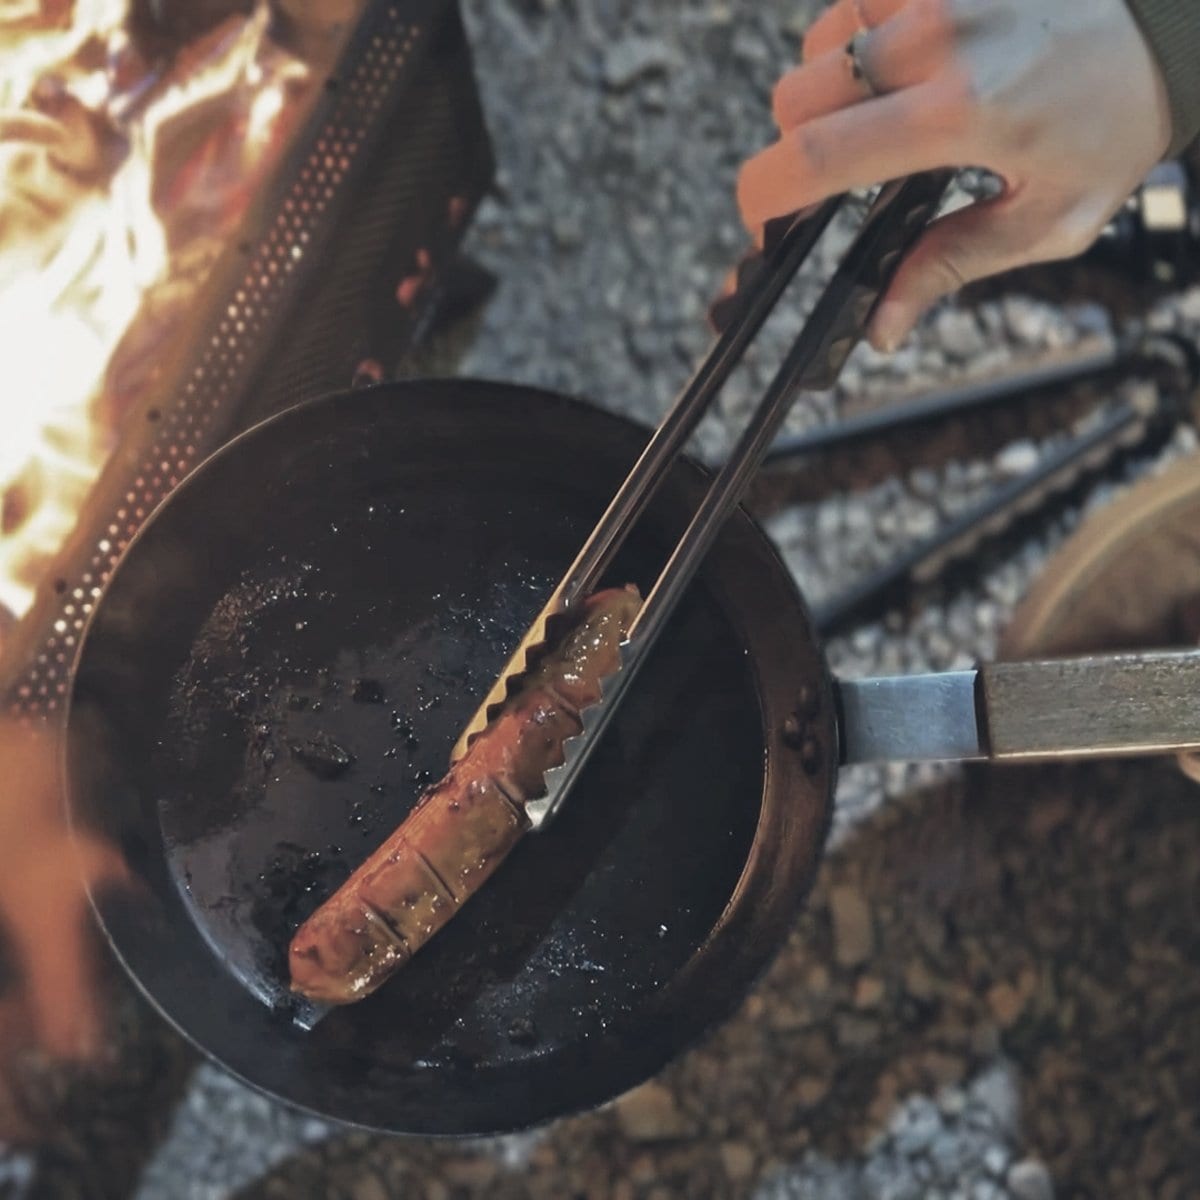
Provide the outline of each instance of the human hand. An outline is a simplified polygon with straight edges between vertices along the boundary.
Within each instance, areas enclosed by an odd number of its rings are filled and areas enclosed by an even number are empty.
[[[0,722],[0,924],[19,984],[0,995],[0,1139],[26,1140],[37,1135],[23,1117],[9,1081],[14,1056],[33,1047],[55,1060],[85,1062],[97,1056],[102,1040],[87,920],[87,887],[127,879],[126,867],[116,849],[96,839],[75,835],[68,829],[59,796],[56,741],[48,732]]]
[[[835,194],[930,169],[960,166],[985,167],[1001,179],[1002,193],[938,219],[902,263],[867,332],[877,349],[895,349],[931,304],[969,282],[1028,264],[1072,257],[1085,251],[1171,143],[1169,102],[1161,74],[1124,0],[1047,4],[1042,0],[837,0],[811,27],[804,40],[802,64],[786,73],[776,86],[772,105],[781,138],[744,164],[737,187],[743,221],[756,236],[766,220],[807,207]],[[857,31],[857,56],[869,84],[854,77],[846,47]]]

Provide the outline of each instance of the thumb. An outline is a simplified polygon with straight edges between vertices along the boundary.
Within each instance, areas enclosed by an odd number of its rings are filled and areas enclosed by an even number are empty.
[[[931,304],[974,281],[1012,269],[1031,258],[1030,248],[1035,242],[1029,222],[1010,206],[998,200],[978,202],[935,221],[901,264],[886,295],[871,320],[867,335],[875,349],[888,352],[897,348]]]

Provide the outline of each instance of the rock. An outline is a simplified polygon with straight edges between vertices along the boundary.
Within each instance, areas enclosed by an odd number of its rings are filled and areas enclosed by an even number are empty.
[[[992,1180],[978,1180],[973,1185],[969,1195],[971,1200],[1004,1200],[1004,1194],[1000,1186]]]
[[[443,1172],[448,1182],[452,1185],[477,1190],[487,1188],[495,1179],[499,1171],[499,1165],[492,1159],[485,1157],[470,1157],[458,1159],[449,1159],[443,1165]]]
[[[353,1186],[352,1193],[354,1200],[389,1200],[388,1193],[382,1181],[376,1175],[368,1175],[357,1181]]]
[[[1030,345],[1040,345],[1046,343],[1051,322],[1044,308],[1039,304],[1019,296],[1008,296],[1002,301],[1006,326],[1011,337],[1018,342]]]
[[[992,1145],[985,1150],[983,1158],[984,1167],[988,1172],[997,1177],[1002,1176],[1009,1162],[1010,1156],[1008,1152],[1002,1145]]]
[[[874,950],[873,918],[866,900],[857,886],[839,883],[830,889],[829,906],[833,929],[836,962],[843,967],[855,967],[866,961]]]
[[[1054,1187],[1049,1173],[1044,1164],[1032,1159],[1026,1159],[1012,1165],[1006,1176],[1006,1184],[1010,1192],[1016,1200],[1054,1200]]]
[[[681,1138],[690,1133],[690,1123],[678,1108],[673,1093],[664,1085],[652,1082],[644,1085],[620,1098],[616,1105],[617,1119],[625,1135],[635,1142],[648,1142]]]
[[[1024,1008],[1024,998],[1020,992],[1009,983],[1002,981],[992,986],[987,992],[987,1004],[998,1026],[1002,1029],[1008,1029],[1016,1022]]]
[[[860,1049],[873,1043],[879,1037],[879,1025],[873,1020],[848,1014],[839,1014],[836,1019],[836,1034],[838,1043],[841,1047],[851,1049]]]
[[[657,1176],[657,1165],[653,1155],[646,1153],[635,1156],[630,1165],[629,1172],[631,1180],[636,1184],[646,1184],[652,1182]]]
[[[873,976],[864,976],[858,980],[855,988],[854,1001],[856,1007],[862,1009],[874,1009],[879,1006],[885,995],[885,986],[882,980]]]
[[[891,1131],[894,1144],[898,1152],[906,1156],[925,1152],[942,1129],[942,1122],[936,1106],[927,1097],[915,1096],[907,1101]]]
[[[815,963],[806,971],[804,979],[804,985],[806,993],[812,996],[823,996],[828,992],[831,981],[829,970],[822,963]]]
[[[1038,465],[1040,457],[1037,447],[1031,440],[1023,439],[1007,445],[996,458],[997,469],[1009,476],[1020,476],[1032,470]]]
[[[935,978],[923,961],[918,959],[909,963],[904,972],[904,987],[906,992],[913,997],[920,1000],[927,1000],[933,997],[937,990]]]
[[[615,43],[609,47],[604,57],[602,74],[605,85],[615,91],[627,90],[644,77],[653,74],[664,73],[677,64],[677,57],[673,48],[661,39],[649,37],[629,37]]]
[[[961,361],[970,360],[986,348],[986,343],[977,321],[972,313],[956,308],[947,308],[938,315],[934,322],[934,335],[942,348],[952,357]]]
[[[752,29],[744,25],[739,25],[733,36],[731,49],[734,56],[744,62],[755,64],[769,62],[771,55],[771,51],[761,37]]]
[[[962,1080],[965,1070],[963,1062],[958,1056],[940,1051],[931,1051],[924,1056],[922,1061],[925,1069],[936,1083],[942,1086],[947,1086],[957,1084]]]
[[[1178,312],[1185,320],[1193,322],[1200,322],[1200,288],[1192,287],[1182,294],[1178,302]]]
[[[725,1142],[720,1147],[719,1152],[725,1173],[732,1182],[740,1182],[749,1179],[754,1173],[757,1157],[751,1148],[741,1143]]]
[[[998,1063],[973,1079],[968,1089],[971,1100],[988,1114],[999,1132],[1006,1137],[1014,1137],[1018,1129],[1020,1113],[1020,1100],[1012,1070],[1007,1064]]]
[[[802,1076],[792,1088],[791,1093],[800,1107],[805,1109],[814,1108],[825,1099],[829,1092],[829,1083],[826,1079],[815,1076]]]

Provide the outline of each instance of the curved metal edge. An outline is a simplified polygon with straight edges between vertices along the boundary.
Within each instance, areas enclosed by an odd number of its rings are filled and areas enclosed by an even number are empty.
[[[329,1113],[270,1089],[229,1064],[201,1042],[168,1011],[138,977],[117,944],[103,915],[100,894],[88,887],[88,901],[97,924],[123,972],[155,1013],[210,1061],[254,1091],[299,1112],[366,1132],[444,1139],[501,1135],[534,1129],[596,1108],[647,1080],[730,1018],[775,959],[814,883],[832,823],[838,756],[836,705],[832,678],[808,606],[768,535],[743,507],[733,514],[745,533],[737,552],[748,564],[757,558],[769,569],[768,586],[757,586],[747,648],[763,708],[764,748],[763,806],[747,861],[724,910],[706,941],[679,973],[646,1003],[645,1030],[636,1042],[621,1042],[618,1027],[603,1042],[613,1068],[581,1091],[575,1103],[565,1106],[527,1093],[528,1109],[511,1120],[451,1128],[435,1123],[404,1130]],[[80,828],[72,802],[70,762],[76,675],[99,612],[127,560],[177,495],[202,485],[211,463],[280,427],[301,412],[336,403],[356,403],[398,393],[441,392],[443,400],[466,391],[494,397],[533,397],[605,419],[614,428],[638,428],[635,423],[580,397],[510,382],[481,379],[416,378],[316,396],[275,414],[237,435],[206,458],[144,521],[104,585],[79,641],[72,664],[72,683],[63,708],[59,762],[67,820],[73,832]],[[680,1021],[679,1013],[695,1011],[689,999],[704,972],[744,975],[739,987],[706,993],[709,1010],[700,1021]],[[686,454],[679,461],[701,487],[712,473]],[[730,606],[727,584],[705,579],[721,608]],[[487,1071],[475,1072],[482,1086]]]

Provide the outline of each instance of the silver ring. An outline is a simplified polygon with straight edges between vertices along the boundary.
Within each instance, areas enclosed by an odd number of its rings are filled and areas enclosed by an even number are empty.
[[[871,78],[865,67],[861,50],[862,43],[867,33],[861,31],[853,36],[847,44],[845,50],[845,60],[852,79],[857,83],[864,93],[864,98],[874,98],[880,95],[881,91]]]

